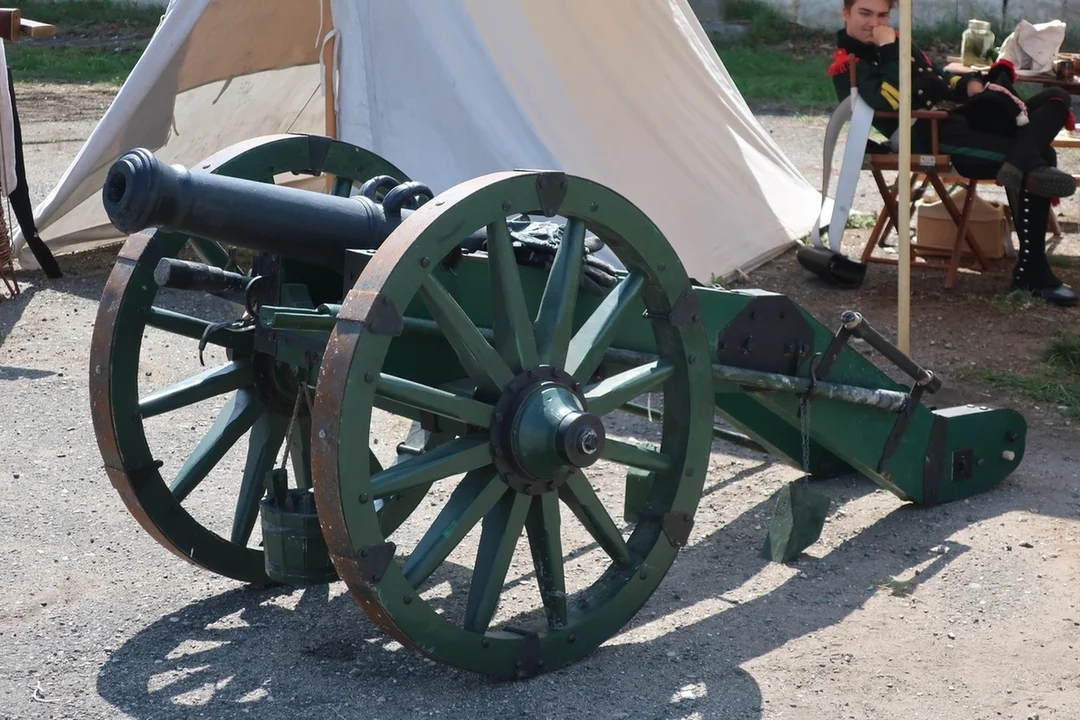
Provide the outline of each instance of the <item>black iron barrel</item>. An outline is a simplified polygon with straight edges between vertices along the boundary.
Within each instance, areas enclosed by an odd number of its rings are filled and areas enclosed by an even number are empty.
[[[110,220],[117,229],[128,234],[156,228],[279,255],[336,269],[343,267],[345,249],[376,249],[409,213],[387,214],[380,204],[362,196],[347,198],[202,172],[164,163],[146,148],[127,152],[111,166],[103,188],[103,203]]]

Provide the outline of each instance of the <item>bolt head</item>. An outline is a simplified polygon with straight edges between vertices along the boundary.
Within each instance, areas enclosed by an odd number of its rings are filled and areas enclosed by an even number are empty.
[[[591,428],[585,428],[578,434],[577,442],[579,451],[586,455],[592,456],[599,451],[600,442],[597,433]]]

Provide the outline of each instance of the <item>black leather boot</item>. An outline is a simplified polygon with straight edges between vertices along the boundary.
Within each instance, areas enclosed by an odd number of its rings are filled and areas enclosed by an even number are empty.
[[[1078,296],[1055,276],[1049,264],[1046,254],[1046,236],[1051,205],[1048,198],[1028,192],[1021,192],[1013,204],[1014,220],[1019,241],[1018,259],[1013,271],[1012,289],[1030,292],[1033,296],[1059,306],[1069,307],[1077,305]],[[1010,200],[1017,197],[1010,192]]]
[[[1068,94],[1061,90],[1061,97],[1048,97],[1034,106],[1029,115],[1029,122],[1017,130],[1016,141],[997,175],[997,181],[1013,193],[1023,191],[1049,198],[1070,196],[1076,192],[1076,182],[1072,175],[1057,169],[1052,144],[1057,135],[1065,126],[1070,108]]]
[[[1023,191],[1046,198],[1059,198],[1068,197],[1074,194],[1076,190],[1076,181],[1072,175],[1049,165],[1037,166],[1026,172],[1013,163],[1004,162],[997,174],[997,181],[1007,189],[1016,192]]]

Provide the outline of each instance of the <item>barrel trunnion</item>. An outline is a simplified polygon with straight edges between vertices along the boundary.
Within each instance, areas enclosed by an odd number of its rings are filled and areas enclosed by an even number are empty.
[[[785,297],[765,292],[695,287],[665,237],[641,211],[609,188],[561,172],[519,171],[484,175],[434,197],[380,157],[322,138],[283,135],[230,151],[187,176],[163,168],[144,150],[125,157],[105,185],[106,205],[115,224],[137,232],[162,226],[154,235],[135,235],[124,247],[102,299],[90,365],[94,420],[107,471],[131,512],[166,548],[217,573],[252,582],[318,583],[341,577],[365,611],[394,637],[443,662],[494,676],[525,677],[573,662],[616,634],[646,602],[690,536],[715,436],[756,445],[816,478],[859,472],[906,501],[934,505],[988,489],[1015,469],[1023,457],[1025,423],[1015,411],[977,407],[931,410],[925,403],[941,381],[898,352],[857,313],[845,313],[837,330],[826,327]],[[228,364],[140,399],[136,385],[142,333],[147,326],[228,349]],[[143,418],[230,391],[235,395],[172,483],[162,478],[142,428]],[[217,535],[188,514],[181,503],[229,447],[247,432],[249,447],[229,538]],[[156,308],[157,287],[207,291],[236,303],[236,322],[215,324]],[[509,229],[521,214],[564,220],[560,244],[539,262]],[[379,440],[372,419],[386,414],[410,419],[414,429],[394,464],[383,469],[368,447]],[[650,395],[656,437],[646,444],[611,435],[624,412],[642,414],[641,396]],[[602,286],[582,280],[596,240],[606,243],[625,267]],[[579,552],[562,546],[567,528],[587,536],[599,556],[586,580],[566,574]],[[266,185],[289,172],[336,177],[331,196]],[[449,601],[432,593],[432,586],[465,547],[475,556]],[[530,550],[524,574],[540,594],[537,610],[521,610],[514,551],[522,537]],[[859,337],[912,378],[896,383],[847,343]],[[283,443],[289,447],[296,490],[276,466]],[[169,185],[192,202],[153,201]],[[237,248],[259,251],[248,269],[236,264]],[[264,544],[249,544],[261,503]],[[175,259],[187,243],[198,261]],[[713,427],[718,414],[739,432]],[[438,512],[414,512],[426,497]],[[218,184],[214,172],[241,178]]]

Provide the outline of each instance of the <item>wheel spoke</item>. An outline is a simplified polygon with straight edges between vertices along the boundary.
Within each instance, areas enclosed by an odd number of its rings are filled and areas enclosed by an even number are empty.
[[[559,497],[571,510],[579,521],[600,546],[619,567],[626,567],[630,565],[631,559],[629,548],[607,510],[597,496],[587,477],[581,471],[575,471],[559,490]]]
[[[231,362],[209,370],[157,391],[139,401],[139,413],[142,418],[149,418],[192,405],[219,395],[234,391],[252,385],[253,375],[250,364],[246,362]]]
[[[220,268],[224,268],[229,262],[229,254],[220,244],[215,241],[202,238],[193,237],[189,237],[188,241],[192,249],[199,258],[205,263]]]
[[[599,365],[613,338],[619,323],[641,292],[645,279],[645,274],[639,270],[634,270],[612,291],[605,298],[578,331],[570,342],[566,363],[566,370],[581,382],[588,382]]]
[[[434,276],[428,275],[421,289],[421,296],[428,310],[455,351],[464,369],[479,387],[490,393],[496,393],[506,387],[514,375],[502,358],[487,341],[457,302]]]
[[[389,537],[411,514],[428,492],[430,485],[424,484],[404,492],[380,498],[375,500],[380,530],[384,537]],[[440,445],[453,440],[455,435],[448,431],[429,431],[423,430],[420,423],[414,421],[408,442],[413,441],[412,433],[421,432],[424,439],[419,452],[427,453]],[[369,451],[369,470],[372,476],[382,471],[382,467],[375,455]],[[399,449],[395,464],[399,464],[412,455],[404,453]]]
[[[329,194],[341,197],[350,197],[354,185],[351,179],[343,177],[336,177]]]
[[[487,244],[491,273],[493,321],[496,348],[500,355],[512,369],[519,372],[538,363],[534,332],[529,316],[519,270],[513,251],[512,240],[505,219],[501,218],[487,227]]]
[[[254,392],[244,389],[237,392],[229,401],[219,414],[213,425],[189,457],[172,482],[169,488],[180,503],[206,478],[209,473],[233,446],[250,428],[264,409]]]
[[[431,451],[408,459],[376,474],[371,479],[371,492],[375,498],[384,497],[428,484],[441,479],[481,468],[491,463],[490,439],[487,435],[477,433],[443,444]]]
[[[277,454],[284,440],[290,418],[267,411],[257,419],[250,432],[247,457],[240,489],[237,498],[230,540],[234,543],[246,546],[258,516],[259,502],[265,491],[265,475],[274,468]]]
[[[673,458],[657,451],[607,438],[604,443],[600,456],[610,461],[645,470],[664,472],[670,470],[674,464]]]
[[[526,528],[541,598],[547,614],[549,627],[554,630],[567,625],[567,607],[561,535],[560,505],[558,496],[551,492],[533,498],[526,520]]]
[[[415,588],[419,587],[445,560],[474,526],[489,512],[509,489],[490,467],[469,472],[457,486],[433,523],[410,555],[403,568],[404,577]]]
[[[377,379],[376,393],[381,397],[445,417],[462,421],[474,426],[484,428],[490,427],[493,406],[472,399],[395,376],[381,373]]]
[[[572,218],[567,221],[561,242],[554,258],[541,301],[535,324],[536,341],[540,363],[562,366],[565,361],[573,324],[574,311],[581,279],[584,254],[585,224],[583,220]]]
[[[144,317],[147,326],[152,327],[195,340],[201,340],[205,333],[208,344],[247,353],[253,351],[254,335],[252,331],[236,331],[219,328],[206,332],[213,324],[209,321],[168,310],[151,306]]]
[[[664,359],[639,366],[604,379],[587,390],[585,395],[589,411],[600,416],[610,413],[642,394],[662,385],[674,373],[674,365],[670,360]]]
[[[485,516],[466,607],[463,626],[466,631],[483,633],[487,630],[495,613],[511,560],[522,531],[531,500],[529,496],[514,492],[504,494],[491,512]]]

